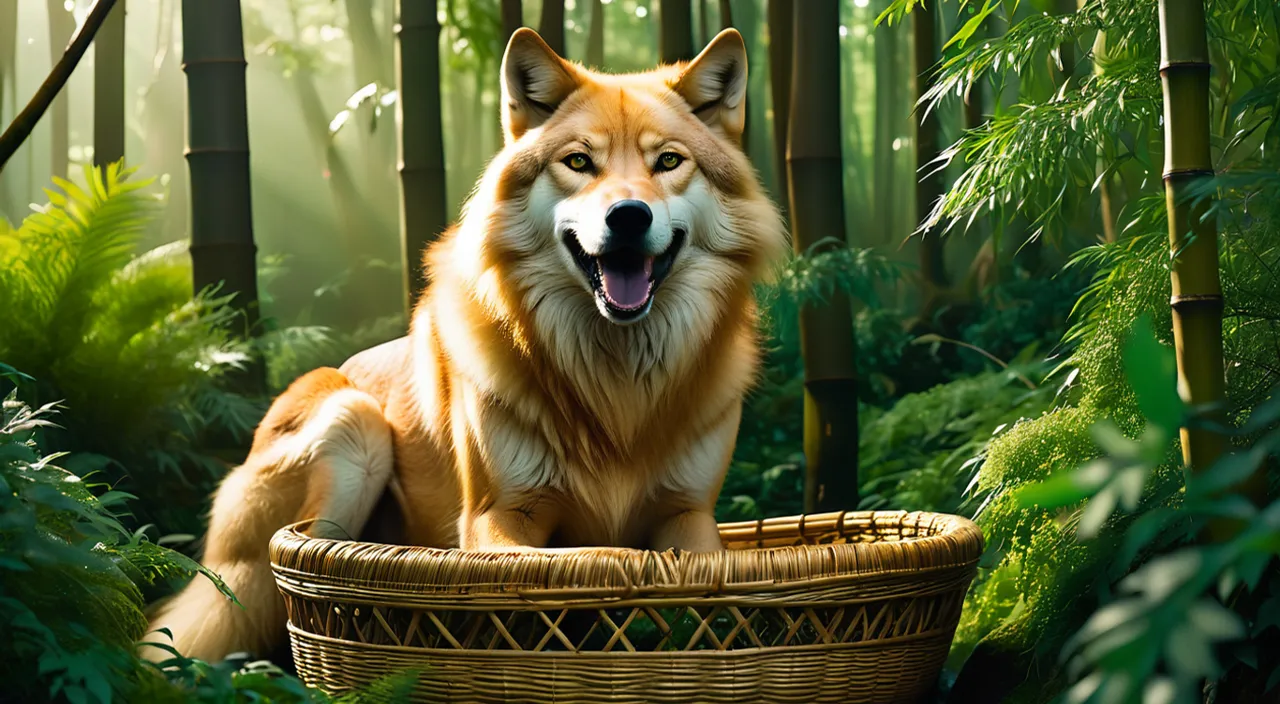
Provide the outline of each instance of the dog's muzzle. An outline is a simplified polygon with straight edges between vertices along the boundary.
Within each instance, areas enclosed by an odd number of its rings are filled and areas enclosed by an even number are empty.
[[[639,200],[629,199],[616,202],[607,209],[605,219],[606,231],[600,252],[592,254],[583,249],[574,231],[569,230],[564,233],[564,242],[587,279],[595,295],[598,305],[605,317],[616,323],[633,323],[645,316],[651,307],[656,290],[669,273],[686,236],[683,229],[674,229],[671,243],[662,253],[649,252],[648,238],[653,222],[653,214],[649,205]]]

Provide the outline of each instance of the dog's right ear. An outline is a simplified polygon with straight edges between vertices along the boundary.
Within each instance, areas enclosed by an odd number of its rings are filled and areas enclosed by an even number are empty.
[[[503,87],[502,94],[504,108],[502,118],[507,144],[517,140],[528,130],[538,127],[551,117],[555,110],[579,85],[579,78],[573,66],[561,59],[532,28],[520,28],[512,35],[505,52],[502,64]]]

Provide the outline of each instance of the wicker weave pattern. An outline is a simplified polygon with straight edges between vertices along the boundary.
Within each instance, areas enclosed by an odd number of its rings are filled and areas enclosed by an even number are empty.
[[[966,519],[936,514],[888,512],[827,514],[720,526],[728,551],[698,555],[597,548],[543,553],[487,554],[307,538],[301,525],[281,530],[272,541],[273,566],[287,606],[295,658],[304,680],[338,692],[404,668],[427,668],[419,681],[419,702],[589,701],[630,702],[688,702],[913,701],[931,688],[947,652],[982,545],[981,533]]]

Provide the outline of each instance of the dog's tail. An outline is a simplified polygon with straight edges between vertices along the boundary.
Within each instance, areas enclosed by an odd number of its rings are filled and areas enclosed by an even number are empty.
[[[173,638],[172,646],[183,655],[214,662],[238,651],[264,655],[284,643],[285,609],[270,569],[268,547],[273,532],[294,521],[317,518],[315,535],[322,537],[357,537],[391,474],[394,461],[390,428],[376,399],[357,389],[337,369],[319,369],[299,379],[275,401],[257,430],[249,457],[224,480],[214,497],[203,564],[221,577],[238,599],[240,606],[223,596],[211,581],[199,576],[180,593],[156,606],[145,642],[166,642],[156,629],[169,629]],[[157,662],[171,657],[164,649],[143,646],[141,655]]]

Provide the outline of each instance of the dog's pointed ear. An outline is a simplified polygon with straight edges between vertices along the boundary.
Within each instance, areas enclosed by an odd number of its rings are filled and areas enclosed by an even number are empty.
[[[518,139],[526,132],[544,123],[561,103],[580,85],[580,79],[575,68],[557,55],[536,32],[528,28],[520,28],[511,36],[503,58],[502,71],[503,126],[508,144]]]
[[[735,141],[740,141],[745,126],[747,82],[747,53],[743,38],[736,29],[728,28],[719,33],[698,56],[686,65],[672,86],[673,90],[685,99],[698,117],[713,129],[717,129]]]

